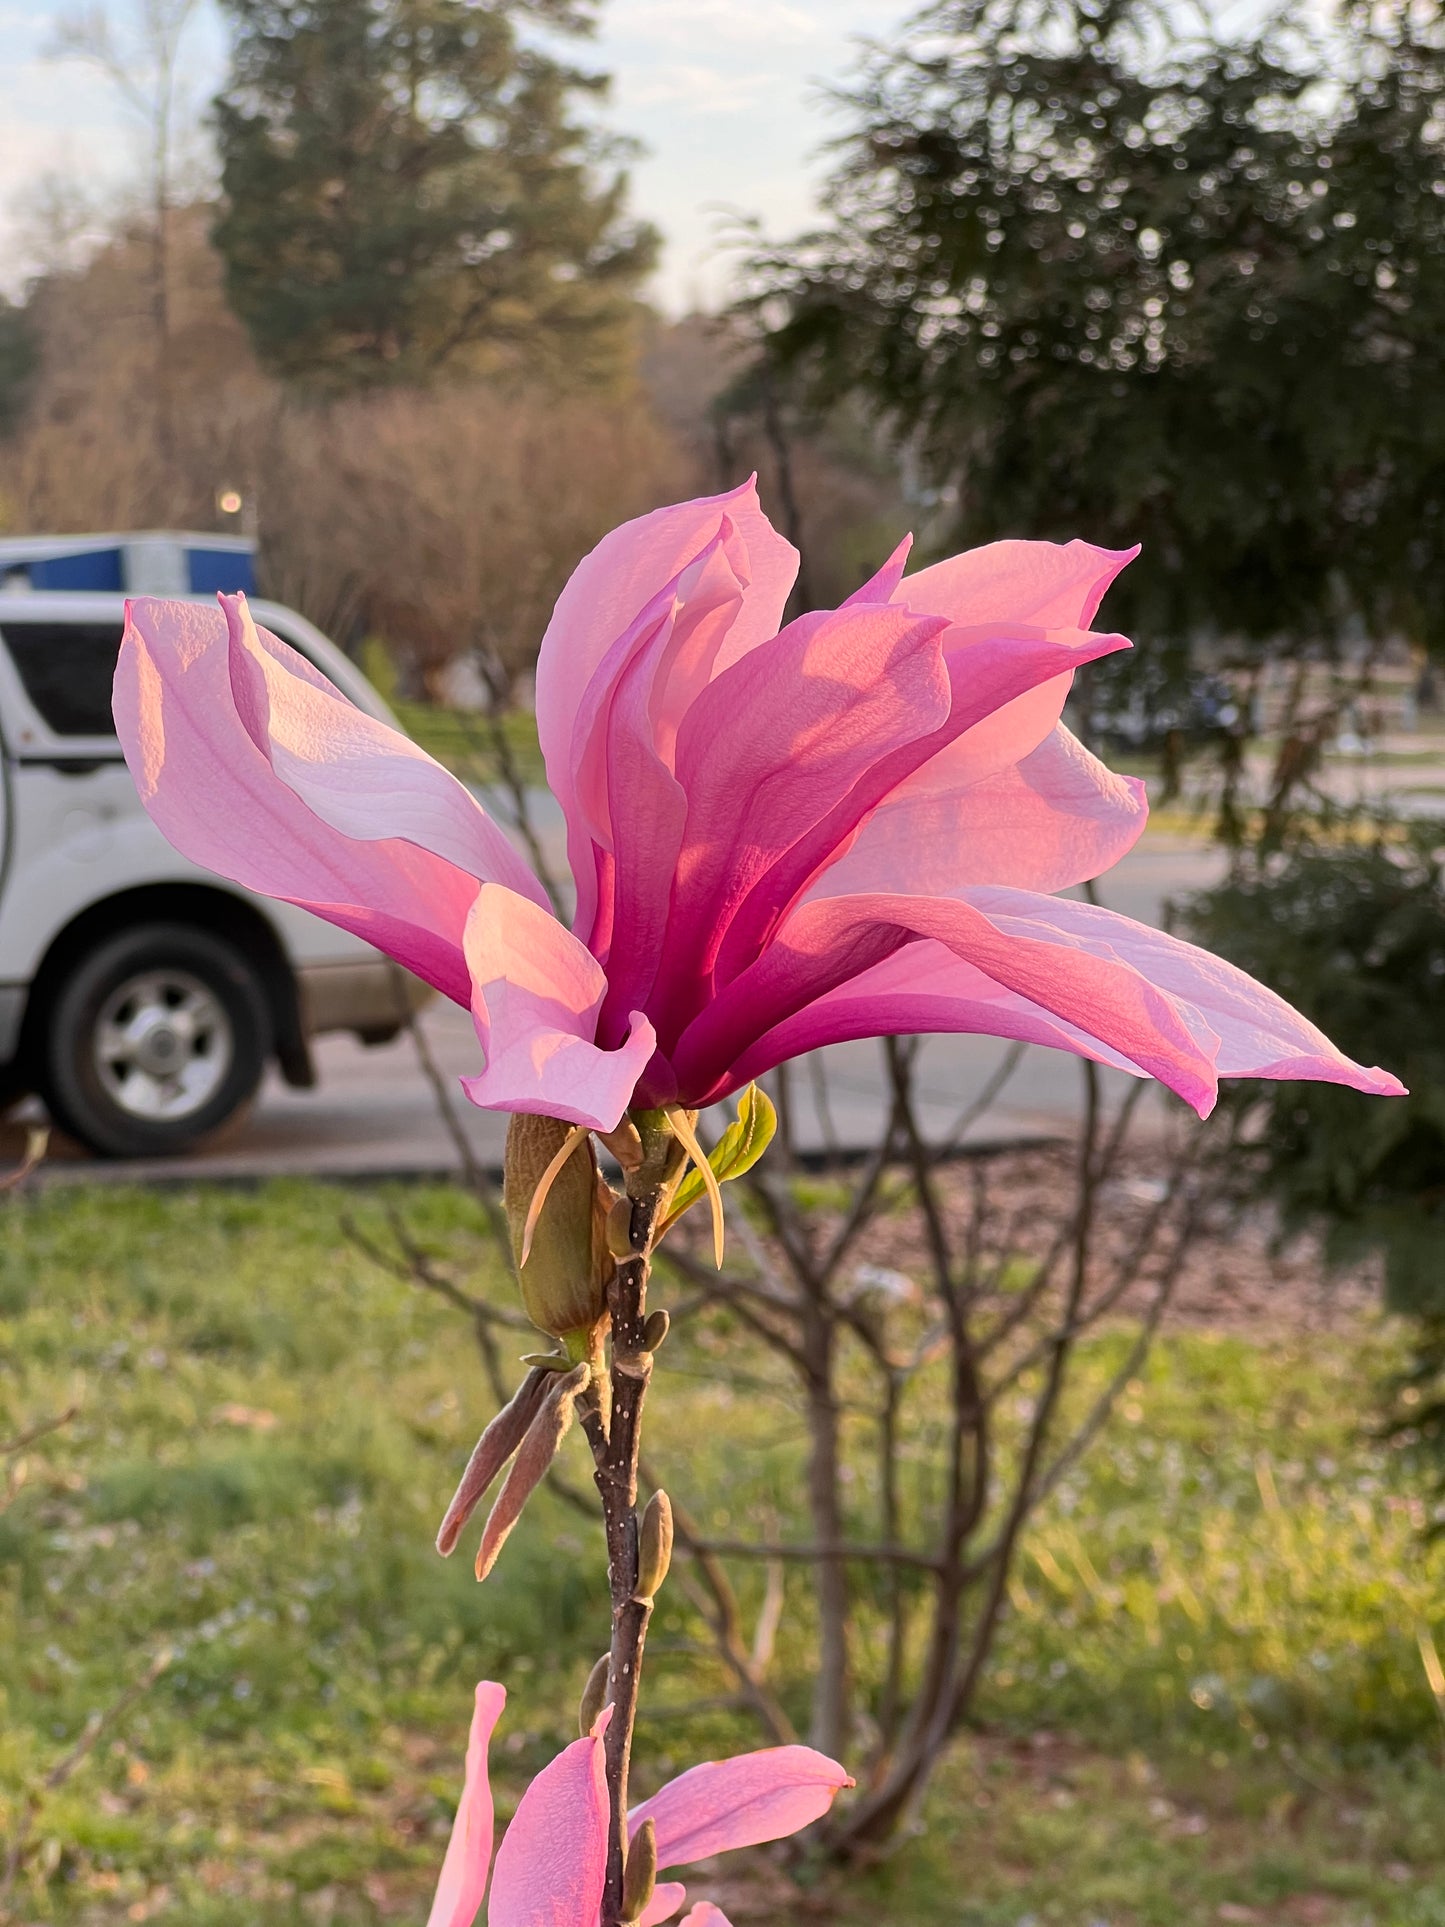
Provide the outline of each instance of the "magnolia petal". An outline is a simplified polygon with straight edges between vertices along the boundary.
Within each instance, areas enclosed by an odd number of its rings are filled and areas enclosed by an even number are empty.
[[[1051,1012],[999,984],[934,940],[923,940],[896,951],[891,957],[814,1001],[758,1039],[735,1064],[720,1095],[727,1095],[784,1061],[830,1044],[890,1035],[971,1034],[1062,1050],[1138,1077],[1143,1075],[1138,1066]]]
[[[539,736],[551,787],[571,819],[574,794],[572,761],[574,722],[588,688],[609,650],[656,593],[717,537],[725,515],[737,532],[747,556],[746,598],[728,643],[731,656],[743,654],[776,631],[798,567],[798,553],[775,532],[759,506],[754,480],[730,492],[661,509],[613,529],[580,563],[560,595],[539,652],[536,705]]]
[[[1098,876],[1128,852],[1143,831],[1149,812],[1144,782],[1114,774],[1060,725],[1023,761],[954,790],[904,784],[883,803],[842,858],[822,874],[809,892],[810,897],[872,891],[942,894],[974,884],[1005,884],[1052,894]]]
[[[717,1906],[709,1902],[701,1902],[694,1906],[682,1922],[681,1927],[732,1927],[727,1918]]]
[[[482,1108],[539,1113],[605,1131],[615,1129],[656,1046],[652,1026],[642,1014],[634,1012],[630,1036],[618,1050],[603,1051],[592,1041],[607,982],[601,967],[580,942],[547,912],[500,885],[488,884],[477,895],[464,929],[464,952],[471,979],[471,1010],[487,1068],[461,1081],[466,1095]]]
[[[669,1920],[679,1911],[686,1901],[686,1887],[680,1883],[658,1883],[649,1902],[637,1922],[637,1927],[657,1927]]]
[[[689,1104],[708,1100],[758,1068],[753,1048],[758,1039],[924,938],[937,941],[999,985],[1168,1085],[1205,1117],[1215,1104],[1219,1075],[1322,1079],[1385,1095],[1401,1088],[1391,1075],[1354,1064],[1276,994],[1210,954],[1108,910],[1019,890],[977,887],[947,898],[879,894],[820,899],[800,907],[759,963],[728,987],[680,1041],[673,1063]],[[793,1024],[790,1035],[810,1034],[812,1047],[831,1040],[820,1011],[812,1024]],[[907,962],[895,964],[893,989],[906,995]],[[1016,1004],[1001,1035],[1023,1036]],[[861,1035],[856,999],[843,1035]],[[827,1008],[836,1016],[848,1008],[845,998]],[[887,1031],[891,1013],[880,1009],[880,1028]]]
[[[827,1811],[839,1790],[854,1783],[839,1764],[807,1746],[788,1745],[698,1765],[674,1779],[628,1815],[630,1835],[649,1818],[656,1826],[659,1867],[687,1864],[721,1853],[784,1838],[813,1823]]]
[[[536,1776],[524,1794],[498,1851],[488,1906],[487,1927],[596,1927],[605,1882],[608,1824],[603,1740],[595,1733],[572,1743]]]
[[[597,888],[598,857],[635,851],[639,842],[628,825],[657,812],[638,791],[639,770],[618,769],[619,759],[641,764],[641,790],[665,794],[671,780],[676,730],[694,695],[710,679],[718,652],[745,605],[748,557],[731,521],[723,516],[717,533],[679,573],[664,582],[606,654],[576,708],[570,766],[574,805],[568,814],[568,849],[574,873],[581,879],[574,927],[599,957],[607,955],[614,913],[615,863],[604,891]],[[681,793],[671,846],[658,849],[649,838],[647,871],[668,883],[681,827]]]
[[[1194,945],[1096,905],[1001,888],[970,890],[969,899],[1005,936],[1062,943],[1127,964],[1169,996],[1198,1013],[1219,1035],[1215,1066],[1217,1076],[1339,1083],[1373,1095],[1403,1095],[1406,1089],[1396,1076],[1378,1067],[1364,1067],[1347,1057],[1316,1027],[1278,995],[1230,963]]]
[[[672,1061],[687,1102],[713,1078],[727,1077],[759,1036],[922,937],[937,940],[999,984],[1077,1027],[1178,1092],[1204,1116],[1218,1093],[1213,1061],[1220,1041],[1206,1019],[1188,1003],[1167,993],[1106,947],[1100,955],[1046,928],[1006,928],[976,905],[976,896],[1011,895],[1048,907],[1057,900],[1021,892],[965,892],[956,897],[917,897],[884,893],[819,899],[799,907],[757,964],[728,985],[679,1042]]]
[[[894,599],[899,588],[913,544],[914,538],[910,532],[900,542],[882,567],[840,605],[845,607],[867,602],[888,602]]]
[[[943,615],[976,638],[998,625],[1035,624],[1059,636],[1090,630],[1106,589],[1139,550],[1109,551],[1078,540],[1063,544],[1006,540],[955,556],[904,579],[892,598],[903,607]],[[1021,760],[1042,744],[1058,723],[1073,682],[1069,673],[1032,686],[971,726],[908,779],[908,788],[921,792],[951,792],[993,776]],[[966,682],[978,643],[949,640],[950,655],[957,651],[957,668]]]
[[[489,1784],[487,1754],[490,1738],[506,1702],[505,1689],[495,1683],[484,1682],[477,1684],[467,1750],[464,1789],[459,1803],[426,1927],[471,1927],[484,1897],[491,1860],[495,1813]]]
[[[249,733],[236,702],[230,670],[229,632],[225,615],[212,605],[143,599],[130,603],[115,676],[114,710],[118,734],[142,803],[162,833],[184,856],[248,889],[299,905],[372,943],[460,1004],[469,1002],[470,988],[462,947],[463,928],[476,895],[477,878],[417,844],[391,835],[359,841],[328,824],[282,779]],[[325,680],[297,658],[297,683],[317,691]],[[385,820],[385,797],[378,802],[377,819]]]
[[[232,691],[243,726],[278,776],[323,822],[347,837],[366,842],[398,837],[449,862],[478,880],[498,882],[546,907],[547,897],[536,875],[462,783],[404,735],[357,708],[289,647],[254,623],[244,594],[218,597],[227,624]]]
[[[1122,551],[1107,550],[1077,539],[1064,544],[1008,538],[956,555],[904,578],[892,598],[914,612],[946,615],[954,623],[972,627],[1001,621],[1034,623],[1046,627],[1090,627],[1108,586],[1139,552],[1138,546]]]
[[[663,995],[648,1005],[664,1037],[709,996],[708,979],[732,915],[754,886],[801,837],[836,810],[864,773],[897,746],[934,731],[948,715],[950,695],[937,643],[942,624],[877,605],[863,605],[794,623],[768,646],[713,679],[686,716],[677,739],[676,778],[686,796],[687,820],[677,862],[666,941],[673,967]],[[626,934],[614,934],[614,950],[626,949]]]
[[[718,950],[716,975],[724,984],[754,961],[786,912],[865,829],[875,811],[913,792],[908,786],[930,768],[960,769],[954,754],[978,736],[988,739],[983,761],[969,753],[962,762],[972,783],[991,768],[1004,768],[1038,746],[1028,708],[1042,691],[1048,716],[1042,734],[1052,729],[1060,702],[1049,692],[1067,685],[1076,667],[1129,646],[1123,636],[1069,629],[1050,632],[1024,625],[970,633],[950,628],[942,638],[950,695],[945,718],[935,729],[908,737],[858,771],[856,782],[831,811],[797,825],[794,836],[735,912]]]

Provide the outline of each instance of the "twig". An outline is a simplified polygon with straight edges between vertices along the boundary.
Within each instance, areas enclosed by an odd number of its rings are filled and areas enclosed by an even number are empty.
[[[107,1709],[91,1715],[74,1745],[54,1764],[28,1796],[11,1836],[0,1878],[0,1904],[9,1918],[8,1904],[37,1817],[43,1805],[45,1796],[64,1786],[100,1741],[154,1685],[174,1658],[170,1649],[163,1649],[154,1656],[144,1673],[127,1687]]]
[[[25,1450],[41,1438],[67,1425],[78,1415],[80,1408],[78,1404],[73,1404],[60,1413],[40,1421],[11,1439],[0,1444],[0,1457],[10,1456]]]

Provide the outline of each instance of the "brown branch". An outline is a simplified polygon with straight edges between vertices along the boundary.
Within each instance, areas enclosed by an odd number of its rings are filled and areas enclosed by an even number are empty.
[[[579,1402],[579,1415],[594,1455],[594,1479],[602,1504],[612,1608],[612,1630],[607,1696],[613,1710],[604,1743],[609,1803],[609,1838],[600,1927],[621,1927],[627,1843],[628,1780],[643,1653],[653,1598],[639,1593],[639,1520],[636,1508],[642,1410],[653,1360],[644,1343],[648,1275],[661,1212],[663,1178],[656,1168],[646,1165],[629,1179],[631,1255],[619,1259],[608,1293],[612,1355],[606,1406],[595,1388]]]
[[[709,1538],[703,1542],[712,1554],[761,1561],[776,1559],[792,1562],[891,1565],[930,1572],[939,1569],[938,1557],[898,1544],[845,1541],[803,1543],[799,1542],[755,1540],[730,1540]]]

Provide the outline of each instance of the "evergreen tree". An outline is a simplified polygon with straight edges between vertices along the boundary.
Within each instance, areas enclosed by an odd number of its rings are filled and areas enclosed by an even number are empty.
[[[821,402],[860,396],[886,416],[944,499],[958,502],[945,545],[1019,533],[1145,547],[1110,598],[1110,617],[1156,643],[1208,633],[1290,645],[1327,639],[1359,623],[1445,648],[1445,539],[1439,482],[1445,450],[1445,70],[1438,26],[1417,7],[1378,8],[1318,46],[1286,19],[1230,39],[1192,26],[1199,15],[1152,0],[943,0],[872,58],[843,104],[851,119],[823,230],[755,259],[753,292],[775,355]]]
[[[625,340],[633,290],[655,255],[654,233],[624,218],[625,177],[613,166],[617,152],[575,113],[579,98],[597,98],[606,82],[564,64],[527,35],[530,29],[586,33],[591,9],[572,0],[226,0],[235,30],[228,84],[215,107],[224,199],[214,236],[226,264],[228,295],[265,365],[281,375],[320,389],[428,379],[441,369],[504,363],[586,376],[608,372]]]

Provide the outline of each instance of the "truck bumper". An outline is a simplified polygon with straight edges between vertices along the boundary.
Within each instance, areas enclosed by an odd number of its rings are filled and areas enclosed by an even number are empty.
[[[300,1028],[304,1038],[339,1030],[354,1032],[364,1044],[381,1044],[395,1037],[413,1013],[429,1002],[436,993],[419,979],[383,958],[344,963],[301,965],[296,972]]]

